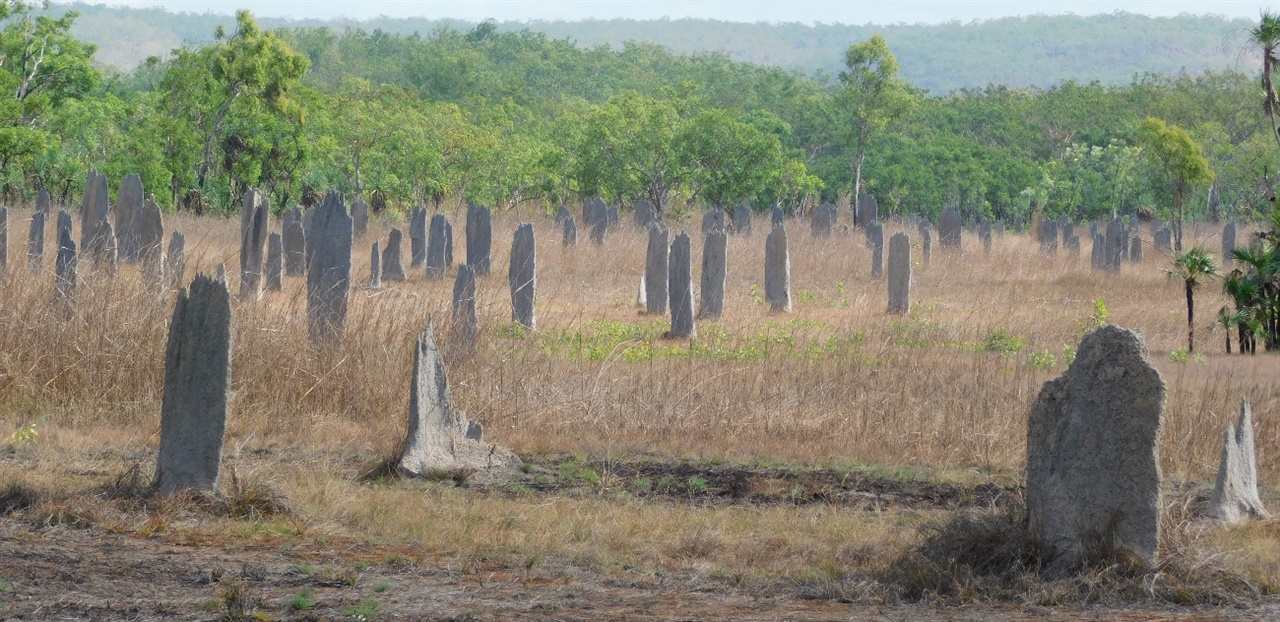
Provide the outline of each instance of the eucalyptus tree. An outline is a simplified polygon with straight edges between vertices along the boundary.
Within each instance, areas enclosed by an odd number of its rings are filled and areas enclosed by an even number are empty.
[[[69,32],[79,14],[72,10],[56,18],[41,13],[43,5],[17,0],[0,1],[0,22],[6,23],[0,31],[0,181],[8,195],[40,166],[39,160],[51,148],[56,148],[58,138],[47,131],[48,119],[67,102],[92,92],[99,84],[101,76],[91,62],[97,46],[75,39]]]
[[[856,198],[862,191],[862,171],[868,145],[873,135],[910,113],[918,105],[918,97],[907,82],[899,77],[899,65],[882,35],[875,35],[868,40],[851,46],[845,53],[845,69],[838,75],[842,87],[836,99],[846,138],[852,146],[853,159],[851,163],[854,180],[852,191]]]
[[[173,120],[167,131],[169,139],[182,144],[174,151],[188,153],[198,148],[194,171],[174,170],[181,183],[191,183],[203,193],[207,193],[209,180],[217,165],[230,173],[245,150],[275,141],[254,141],[250,130],[265,120],[301,124],[307,113],[293,95],[308,67],[307,57],[294,51],[276,32],[261,30],[249,11],[241,10],[236,13],[236,30],[228,37],[220,26],[215,32],[215,43],[202,47],[178,50],[160,86],[165,95],[165,111]],[[261,179],[253,177],[239,180],[246,185],[258,185]],[[222,190],[234,197],[237,189],[229,185]],[[240,127],[241,132],[227,133],[232,125]],[[221,161],[215,158],[219,151],[224,156]],[[178,164],[188,164],[190,156]]]
[[[1183,224],[1185,219],[1187,199],[1194,188],[1210,185],[1214,179],[1214,174],[1203,152],[1203,148],[1182,128],[1153,117],[1148,117],[1138,126],[1138,134],[1145,151],[1151,159],[1160,181],[1166,184],[1172,196],[1172,218],[1175,251],[1182,252]]]

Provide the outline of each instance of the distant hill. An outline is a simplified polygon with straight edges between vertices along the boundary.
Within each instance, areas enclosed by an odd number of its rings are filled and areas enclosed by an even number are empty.
[[[1209,16],[1149,17],[1125,13],[1098,16],[1040,16],[935,25],[853,25],[751,24],[705,20],[596,20],[577,22],[497,22],[499,31],[527,29],[571,40],[584,47],[607,45],[618,47],[628,40],[652,42],[682,53],[722,51],[735,60],[800,69],[808,74],[820,71],[832,76],[838,73],[847,47],[876,33],[884,34],[900,62],[903,75],[914,84],[938,93],[995,83],[1017,86],[1048,86],[1069,79],[1126,85],[1138,73],[1198,73],[1208,70],[1233,69],[1253,73],[1260,65],[1259,55],[1246,42],[1250,21]],[[53,5],[52,12],[80,11],[74,34],[99,46],[98,61],[127,70],[150,55],[163,55],[175,47],[210,41],[216,25],[233,26],[232,16],[174,13],[158,9],[134,9],[75,3]],[[327,27],[337,30],[355,28],[428,36],[442,27],[468,31],[474,24],[450,20],[384,18],[358,22],[341,20],[289,20],[260,18],[263,27]]]

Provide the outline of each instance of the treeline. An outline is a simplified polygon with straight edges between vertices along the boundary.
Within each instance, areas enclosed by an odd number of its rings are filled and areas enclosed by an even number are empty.
[[[207,45],[182,47],[166,57],[152,57],[129,73],[105,71],[92,64],[94,47],[72,37],[76,14],[45,14],[29,5],[8,0],[0,40],[7,61],[0,74],[0,181],[10,201],[29,196],[43,186],[66,202],[77,197],[90,167],[116,180],[128,172],[140,172],[147,190],[168,208],[225,210],[245,187],[261,187],[276,209],[307,201],[330,188],[364,196],[377,209],[406,209],[414,205],[468,199],[503,207],[527,201],[548,208],[595,194],[625,206],[642,197],[673,210],[737,203],[800,209],[851,192],[855,170],[851,123],[840,80],[732,60],[723,54],[682,55],[652,44],[585,48],[532,31],[505,32],[494,23],[411,35],[321,28],[263,29],[245,12],[231,28],[215,28]],[[911,113],[870,137],[862,173],[864,188],[876,194],[883,212],[935,214],[945,206],[957,206],[968,216],[1025,217],[1038,212],[1092,218],[1112,213],[1165,212],[1175,199],[1158,164],[1139,145],[1138,127],[1153,116],[1189,130],[1217,175],[1215,185],[1193,188],[1186,202],[1193,218],[1218,210],[1246,217],[1267,207],[1275,145],[1260,104],[1256,76],[1233,72],[1139,76],[1123,86],[1068,81],[1043,90],[994,86],[935,97],[919,91]]]
[[[957,89],[999,84],[1015,87],[1048,87],[1067,80],[1125,85],[1137,74],[1217,71],[1231,69],[1251,72],[1260,66],[1259,56],[1246,42],[1250,22],[1205,15],[1160,18],[1124,13],[1083,17],[1071,15],[997,19],[967,23],[862,25],[742,23],[695,19],[496,22],[499,32],[516,32],[527,29],[555,39],[567,39],[586,49],[606,44],[618,50],[631,41],[657,45],[681,54],[720,52],[735,61],[837,75],[844,49],[877,33],[886,37],[902,64],[906,80],[939,96]],[[150,55],[162,55],[181,45],[210,43],[214,28],[235,29],[235,18],[226,15],[175,13],[153,8],[131,8],[73,3],[55,5],[54,11],[76,11],[82,15],[72,34],[100,47],[99,60],[128,71]],[[261,19],[263,28],[329,28],[337,32],[353,29],[392,34],[429,36],[443,29],[468,31],[475,25],[457,20],[418,18],[379,18],[367,20]]]

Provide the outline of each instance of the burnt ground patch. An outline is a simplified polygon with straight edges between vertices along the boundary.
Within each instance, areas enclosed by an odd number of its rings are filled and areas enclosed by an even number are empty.
[[[520,475],[513,480],[497,484],[501,489],[524,493],[598,494],[610,493],[705,504],[829,504],[872,510],[892,508],[927,509],[953,509],[991,506],[1004,497],[1021,494],[1021,487],[996,483],[958,484],[903,477],[894,477],[852,469],[784,467],[672,460],[642,459],[605,460],[567,456],[528,459]]]

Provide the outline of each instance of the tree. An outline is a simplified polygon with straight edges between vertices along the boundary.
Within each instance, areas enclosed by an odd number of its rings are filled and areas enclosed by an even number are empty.
[[[688,160],[696,169],[692,176],[691,200],[704,199],[720,210],[744,199],[753,197],[782,176],[784,162],[781,145],[776,136],[764,133],[751,124],[737,120],[730,110],[714,108],[698,112],[684,127],[680,140]]]
[[[1265,349],[1270,350],[1280,347],[1280,249],[1271,241],[1265,239],[1257,249],[1236,249],[1233,253],[1236,260],[1245,265],[1244,269],[1236,269],[1224,279],[1224,292],[1233,299],[1237,310],[1241,352],[1256,352],[1256,337],[1263,337]]]
[[[369,152],[378,149],[398,129],[392,111],[398,109],[394,100],[399,91],[393,87],[382,89],[373,87],[368,81],[360,78],[350,77],[342,81],[339,92],[325,98],[325,132],[335,138],[349,156],[355,196],[361,199],[364,191],[364,166]],[[384,99],[392,103],[390,108],[384,104]]]
[[[853,151],[852,169],[854,177],[853,194],[855,198],[862,192],[862,170],[868,143],[873,134],[884,129],[891,123],[909,114],[917,105],[917,97],[906,82],[898,77],[899,65],[882,36],[877,34],[868,40],[850,47],[845,54],[845,70],[838,76],[843,87],[837,97],[838,105],[843,113],[847,140],[852,143]]]
[[[1194,352],[1194,291],[1208,278],[1218,275],[1217,268],[1214,264],[1212,256],[1208,251],[1198,247],[1194,247],[1189,250],[1177,253],[1174,257],[1173,269],[1166,271],[1170,278],[1180,279],[1184,282],[1187,307],[1188,321],[1188,352]]]
[[[1262,285],[1262,280],[1256,271],[1247,272],[1237,268],[1223,277],[1223,291],[1233,302],[1235,307],[1234,312],[1225,306],[1221,308],[1219,323],[1227,332],[1227,353],[1230,354],[1230,330],[1234,328],[1237,332],[1237,336],[1240,354],[1256,353],[1255,329],[1261,328],[1259,314]]]
[[[1280,146],[1280,126],[1277,122],[1277,114],[1280,110],[1280,99],[1273,83],[1273,75],[1276,71],[1280,62],[1280,15],[1265,8],[1261,13],[1259,24],[1248,31],[1250,42],[1259,47],[1262,53],[1263,65],[1261,72],[1261,83],[1264,99],[1264,110],[1270,120],[1272,136]]]
[[[305,118],[305,110],[289,97],[308,68],[308,59],[291,48],[274,32],[262,32],[248,10],[239,10],[236,15],[237,27],[232,36],[224,39],[221,28],[215,33],[218,43],[194,50],[179,50],[161,86],[167,94],[167,106],[182,123],[172,129],[170,136],[182,141],[181,133],[190,132],[199,137],[204,145],[195,175],[195,184],[204,193],[214,162],[215,149],[226,144],[224,133],[229,125],[227,117],[239,108],[245,115],[266,114],[301,123]],[[228,188],[230,197],[238,194],[236,188]],[[241,128],[250,126],[241,122]]]
[[[68,33],[78,15],[74,10],[57,19],[37,14],[38,5],[17,0],[0,1],[0,19],[9,21],[0,32],[0,180],[6,196],[10,196],[28,179],[37,176],[36,170],[58,139],[48,133],[45,127],[51,114],[56,113],[68,101],[86,94],[99,85],[100,75],[92,65],[95,46],[77,40]]]
[[[80,96],[97,86],[100,78],[98,71],[92,65],[92,58],[97,46],[77,40],[70,35],[70,30],[79,14],[71,11],[56,19],[46,15],[35,15],[37,5],[19,0],[0,1],[0,19],[12,20],[0,34],[0,71],[3,76],[4,93],[12,93],[12,98],[24,103],[26,115],[32,116],[59,104],[67,98]]]
[[[673,192],[687,180],[692,171],[679,140],[683,123],[676,105],[671,100],[648,97],[634,91],[626,91],[603,105],[594,107],[586,116],[586,127],[579,149],[576,174],[582,193],[606,195],[619,200],[641,198],[649,200],[657,213],[663,213]]]
[[[1188,196],[1195,187],[1205,186],[1213,182],[1214,174],[1203,154],[1203,148],[1182,128],[1149,116],[1139,125],[1138,134],[1146,152],[1152,160],[1158,173],[1163,175],[1163,180],[1171,193],[1173,201],[1172,212],[1173,217],[1174,249],[1178,252],[1182,251],[1182,232]]]

